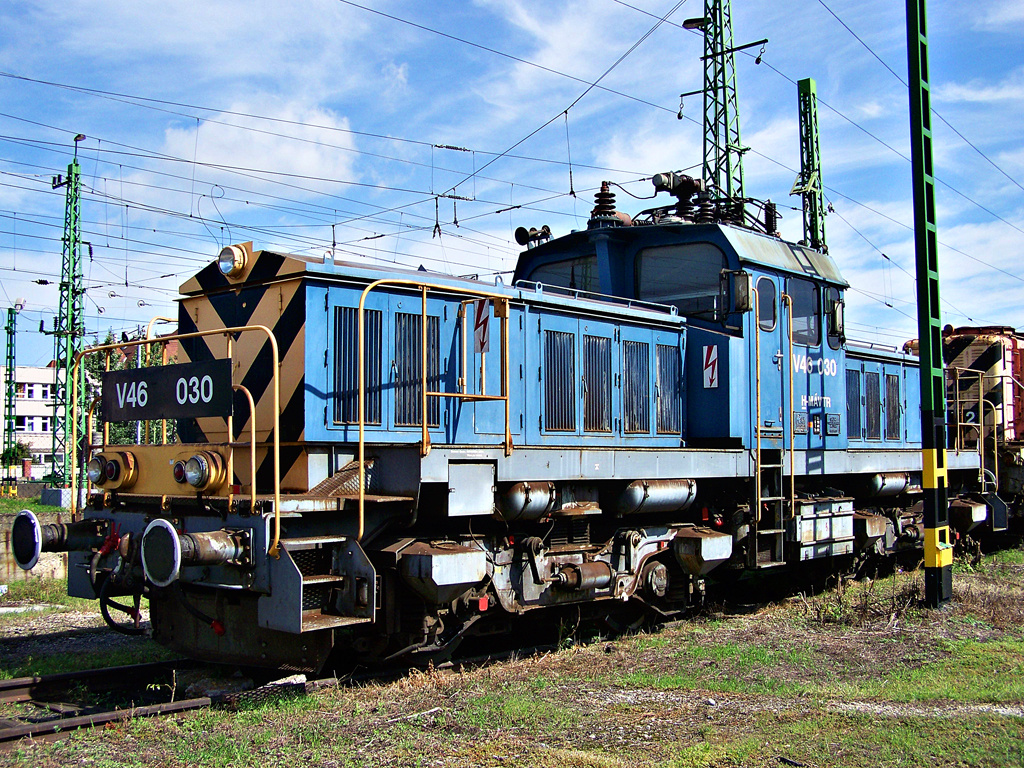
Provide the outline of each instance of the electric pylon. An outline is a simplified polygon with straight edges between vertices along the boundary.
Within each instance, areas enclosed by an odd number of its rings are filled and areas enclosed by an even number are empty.
[[[81,243],[80,206],[80,169],[77,160],[77,142],[85,138],[80,134],[75,139],[76,154],[68,169],[67,178],[55,177],[52,188],[67,187],[59,309],[57,325],[54,330],[55,342],[55,368],[52,458],[52,479],[55,487],[69,487],[73,468],[71,461],[71,419],[78,413],[78,436],[84,435],[84,378],[80,370],[77,389],[73,380],[76,355],[81,351],[84,338],[84,295],[82,265],[80,257]],[[76,409],[75,396],[76,388],[79,402]]]
[[[934,193],[927,27],[925,0],[907,0],[908,71],[909,77],[911,145],[917,289],[922,431],[922,494],[923,498],[925,602],[928,607],[940,608],[952,599],[953,542],[950,535],[947,479],[946,444],[946,408],[939,287],[937,240]]]
[[[737,200],[742,214],[744,193],[742,155],[745,150],[741,144],[731,8],[731,0],[705,0],[704,57],[704,111],[703,132],[704,181],[718,196]]]
[[[16,349],[16,320],[19,307],[8,307],[6,329],[6,352],[3,449],[4,479],[0,496],[16,496],[18,491],[13,469],[13,457],[16,444],[15,433]]]
[[[799,121],[801,166],[799,174],[791,190],[790,195],[800,194],[803,200],[803,240],[806,245],[820,251],[827,252],[824,219],[824,202],[821,167],[817,112],[816,83],[812,78],[806,78],[798,82]]]

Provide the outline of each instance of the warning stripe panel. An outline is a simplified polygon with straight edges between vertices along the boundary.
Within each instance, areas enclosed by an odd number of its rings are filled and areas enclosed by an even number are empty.
[[[944,338],[944,358],[950,369],[947,375],[951,408],[961,411],[955,417],[968,423],[983,421],[985,434],[991,434],[993,421],[1002,438],[1014,440],[1024,425],[1024,404],[1020,393],[1014,390],[1014,360],[1017,340],[1011,332],[955,333]],[[976,428],[968,428],[962,437],[966,445],[976,445],[978,433]],[[978,413],[978,402],[982,396],[986,404],[983,415]]]
[[[282,442],[281,459],[281,476],[290,491],[307,491],[305,450],[296,445],[304,438],[305,297],[304,280],[297,278],[264,284],[252,284],[257,280],[273,280],[302,262],[265,251],[259,253],[242,284],[224,292],[208,296],[200,295],[184,299],[179,310],[179,328],[182,333],[248,325],[262,325],[271,329],[277,341],[280,358],[279,374]],[[233,381],[249,390],[256,405],[257,442],[265,444],[273,439],[274,409],[272,344],[265,334],[253,331],[234,335],[232,341]],[[228,438],[226,418],[201,418],[181,421],[179,431],[183,441],[227,442]],[[227,355],[228,341],[222,334],[183,340],[179,360],[183,362],[210,359],[222,359]],[[235,393],[234,439],[245,442],[249,439],[252,416],[243,393]],[[257,449],[257,491],[264,492],[273,486],[273,457],[267,447]],[[185,284],[197,290],[213,290],[227,285],[215,264],[194,277],[195,285]],[[248,451],[238,451],[235,463],[235,482],[241,485],[250,484]]]

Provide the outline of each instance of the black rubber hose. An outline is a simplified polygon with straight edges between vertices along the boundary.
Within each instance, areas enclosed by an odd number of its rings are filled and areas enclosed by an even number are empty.
[[[110,596],[111,579],[109,575],[103,581],[100,591],[99,597],[100,611],[105,621],[110,628],[120,633],[131,636],[138,636],[146,633],[143,628],[117,622],[111,615],[109,610],[111,606],[130,616],[135,612],[135,608],[124,605],[113,600]]]

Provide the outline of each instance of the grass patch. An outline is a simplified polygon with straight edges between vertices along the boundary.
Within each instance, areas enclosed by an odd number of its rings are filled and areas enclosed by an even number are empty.
[[[944,641],[938,645],[946,655],[913,667],[896,664],[876,677],[827,687],[815,692],[832,697],[882,698],[897,702],[942,701],[965,703],[982,703],[1024,701],[1024,642],[1013,640],[979,642],[974,640]]]
[[[728,640],[720,643],[710,642],[700,645],[686,645],[673,654],[679,666],[678,670],[666,672],[639,671],[627,673],[622,681],[626,686],[665,689],[704,690],[728,692],[780,695],[795,695],[804,691],[804,686],[776,672],[794,667],[804,668],[813,666],[816,662],[812,653],[807,647],[770,647],[733,640]]]
[[[1008,549],[991,554],[985,558],[985,562],[995,565],[1024,565],[1024,549],[1019,548],[1015,549]]]
[[[532,685],[522,690],[498,690],[470,698],[453,714],[461,724],[483,731],[512,728],[540,726],[545,730],[567,727],[573,724],[578,717],[575,713],[540,697]]]
[[[778,765],[774,760],[778,754],[809,765],[841,765],[852,767],[942,765],[971,766],[998,766],[1021,765],[1024,758],[1024,720],[1013,718],[962,716],[946,718],[881,719],[872,715],[820,714],[789,722],[767,715],[759,718],[762,735],[747,765]]]
[[[98,603],[94,600],[67,596],[67,582],[63,579],[37,578],[11,580],[8,584],[8,591],[6,595],[0,597],[0,605],[6,605],[30,603],[65,607],[77,610],[98,611]]]
[[[18,498],[2,497],[0,500],[0,515],[15,515],[24,509],[28,509],[36,514],[54,514],[68,511],[58,507],[40,504],[37,499],[24,499]]]
[[[179,658],[179,654],[173,652],[157,644],[148,638],[137,638],[127,647],[99,652],[67,653],[40,658],[28,657],[12,664],[7,659],[0,659],[0,679],[47,675],[134,664],[164,661]]]

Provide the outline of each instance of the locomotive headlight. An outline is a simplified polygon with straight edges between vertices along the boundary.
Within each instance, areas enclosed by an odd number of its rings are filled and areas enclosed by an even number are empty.
[[[241,247],[237,245],[223,247],[218,257],[218,266],[223,275],[230,277],[238,276],[242,272],[246,265],[246,251]]]
[[[206,484],[209,479],[209,464],[206,458],[200,454],[192,457],[185,463],[184,470],[184,476],[186,481],[191,485],[198,488]]]
[[[97,456],[90,459],[86,470],[88,479],[92,484],[99,485],[105,482],[106,478],[104,462],[101,457]]]
[[[186,461],[183,468],[184,479],[188,484],[201,491],[219,484],[223,481],[224,464],[219,454],[211,452],[203,452],[192,456]]]

